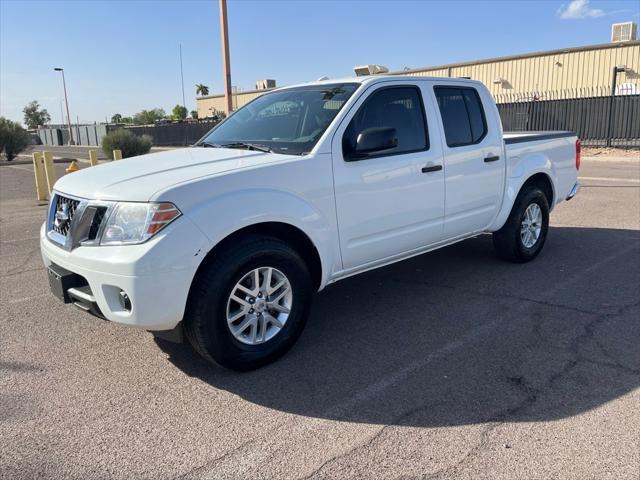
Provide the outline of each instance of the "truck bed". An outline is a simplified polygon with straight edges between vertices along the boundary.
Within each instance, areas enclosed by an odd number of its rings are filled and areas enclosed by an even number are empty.
[[[506,144],[511,144],[534,141],[555,139],[557,138],[572,137],[576,136],[576,133],[568,131],[528,131],[524,132],[504,132],[503,137]]]

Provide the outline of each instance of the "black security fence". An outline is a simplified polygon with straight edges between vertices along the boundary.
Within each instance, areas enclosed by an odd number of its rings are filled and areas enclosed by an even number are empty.
[[[215,126],[217,122],[182,122],[180,123],[173,123],[143,126],[125,126],[124,128],[136,135],[148,135],[152,137],[153,146],[184,146],[191,145],[204,136],[210,130]]]
[[[497,95],[496,99],[504,130],[511,131],[567,130],[576,132],[586,146],[610,146],[631,148],[640,146],[640,95],[636,94],[618,95],[602,94],[607,92],[604,88],[595,89],[588,90],[536,93],[521,95]]]
[[[193,144],[217,124],[219,120],[202,120],[197,122],[193,121],[160,123],[153,125],[134,126],[119,124],[72,125],[73,140],[76,145],[100,146],[103,138],[107,133],[123,128],[129,130],[136,135],[150,135],[154,146],[185,146]],[[58,146],[67,144],[69,139],[68,127],[63,125],[53,125],[55,126],[42,127],[38,129],[39,142],[44,145]]]

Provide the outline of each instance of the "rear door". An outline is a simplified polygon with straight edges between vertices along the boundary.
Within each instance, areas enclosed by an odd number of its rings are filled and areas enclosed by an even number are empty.
[[[499,210],[503,194],[505,163],[501,126],[496,108],[490,95],[486,89],[463,83],[440,84],[433,81],[433,91],[439,110],[439,118],[444,134],[442,142],[444,157],[446,199],[445,204],[444,234],[448,239],[485,229],[490,223]]]
[[[431,128],[429,123],[436,120],[432,101],[427,106],[423,101],[423,87],[427,89],[426,81],[409,84],[405,81],[390,81],[372,85],[356,102],[337,129],[332,142],[335,194],[343,267],[347,269],[378,262],[393,256],[424,247],[441,239],[444,209],[444,180],[439,127]],[[398,143],[397,147],[355,159],[349,157],[349,149],[363,130],[382,127],[396,128]]]

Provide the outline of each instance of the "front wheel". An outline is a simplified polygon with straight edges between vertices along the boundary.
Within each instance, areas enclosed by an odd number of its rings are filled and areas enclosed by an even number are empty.
[[[532,186],[524,189],[517,197],[507,222],[501,229],[493,233],[493,241],[497,254],[502,258],[514,262],[523,263],[532,260],[539,254],[543,247],[548,233],[549,213],[549,205],[545,195],[538,187]]]
[[[312,297],[312,282],[305,263],[297,252],[279,239],[263,236],[250,236],[219,252],[205,265],[195,280],[185,318],[186,335],[192,345],[206,359],[235,370],[250,370],[268,364],[286,352],[296,341],[305,325]]]

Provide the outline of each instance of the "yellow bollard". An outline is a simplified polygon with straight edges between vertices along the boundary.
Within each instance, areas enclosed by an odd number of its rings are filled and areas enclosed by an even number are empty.
[[[48,151],[43,151],[44,164],[44,168],[49,196],[50,196],[53,190],[53,187],[56,181],[56,174],[53,161],[53,157],[52,152]]]
[[[122,152],[120,149],[116,149],[114,150],[113,151],[113,160],[121,160],[122,158]]]
[[[79,170],[79,168],[76,160],[72,160],[67,168],[65,169],[66,173],[72,173]]]
[[[90,164],[91,166],[95,166],[98,164],[97,151],[95,150],[89,150],[89,154]]]
[[[47,201],[47,191],[45,175],[43,163],[43,158],[41,152],[33,152],[32,157],[33,157],[33,161],[37,199],[40,201]]]

